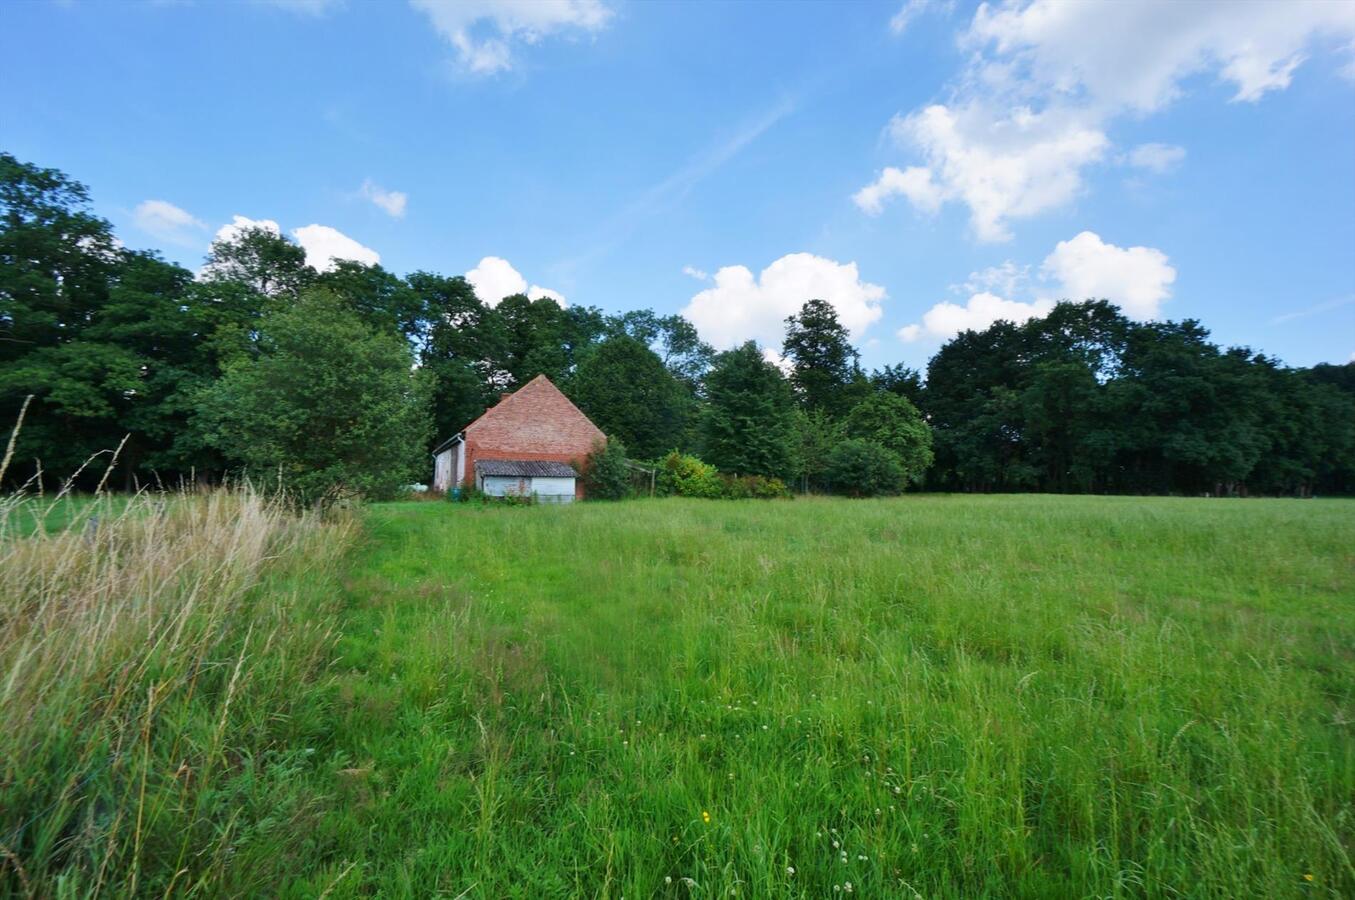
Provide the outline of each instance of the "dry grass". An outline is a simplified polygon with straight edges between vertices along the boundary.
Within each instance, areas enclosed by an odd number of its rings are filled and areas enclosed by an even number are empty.
[[[147,887],[141,872],[153,872],[157,890],[172,888],[176,879],[199,880],[221,867],[237,834],[224,800],[230,784],[285,728],[290,700],[287,688],[325,665],[334,642],[333,624],[313,613],[327,598],[316,592],[354,537],[351,520],[295,513],[246,487],[204,493],[48,501],[10,497],[0,507],[0,893],[10,886],[23,893],[59,883],[80,893],[135,893]],[[52,520],[68,520],[68,527],[49,529]]]

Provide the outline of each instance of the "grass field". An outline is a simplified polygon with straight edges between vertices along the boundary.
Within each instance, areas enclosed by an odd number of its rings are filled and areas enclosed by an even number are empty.
[[[30,692],[22,709],[12,701],[21,660],[0,644],[0,722],[53,716],[43,757],[0,758],[0,894],[164,893],[475,897],[1060,896],[1333,897],[1355,894],[1355,502],[1022,496],[915,496],[879,501],[712,502],[671,500],[555,507],[473,509],[438,503],[387,504],[367,510],[356,548],[312,563],[299,537],[272,556],[192,659],[201,685],[189,691],[184,658],[159,656],[126,691],[127,771],[93,771],[116,734],[85,747],[82,713]],[[315,524],[326,547],[347,547],[349,525]],[[78,702],[107,707],[104,668]]]

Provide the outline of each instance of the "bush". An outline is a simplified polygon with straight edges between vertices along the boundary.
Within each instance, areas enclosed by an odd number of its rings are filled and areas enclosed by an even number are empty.
[[[718,499],[725,495],[724,485],[715,467],[703,462],[694,456],[681,454],[673,450],[660,461],[656,482],[656,493],[660,496],[676,496]]]
[[[727,499],[779,499],[788,498],[792,495],[782,479],[757,475],[749,476],[740,476],[722,475],[723,497]]]
[[[626,448],[616,437],[609,437],[606,442],[598,441],[585,461],[584,474],[585,495],[588,499],[603,500],[622,500],[631,494],[630,474],[627,464]]]
[[[906,472],[897,454],[881,445],[861,439],[850,439],[841,442],[830,451],[826,460],[825,473],[832,490],[836,493],[857,497],[901,494],[906,480]]]

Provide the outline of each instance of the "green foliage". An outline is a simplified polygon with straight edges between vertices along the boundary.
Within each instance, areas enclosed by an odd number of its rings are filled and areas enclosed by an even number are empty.
[[[57,552],[0,542],[0,796],[2,896],[170,896],[186,883],[202,896],[364,897],[417,895],[439,887],[482,897],[629,896],[693,896],[798,897],[888,897],[1108,897],[1146,893],[1187,897],[1351,897],[1355,888],[1343,835],[1355,782],[1348,729],[1333,722],[1355,685],[1343,653],[1355,640],[1349,548],[1355,544],[1352,502],[1024,496],[915,495],[885,500],[721,504],[689,500],[466,510],[436,503],[377,504],[365,511],[360,535],[313,518],[265,524],[232,510],[209,521],[147,497],[127,522],[90,540],[81,519]],[[78,576],[113,569],[122,580]]]
[[[692,392],[696,392],[715,355],[710,345],[702,341],[694,325],[680,315],[659,316],[649,309],[628,312],[608,318],[606,327],[609,335],[626,335],[657,351],[665,367]]]
[[[661,496],[677,496],[695,498],[717,499],[723,495],[724,487],[717,469],[694,456],[672,451],[661,460],[656,475],[656,495]]]
[[[786,319],[786,335],[783,345],[783,354],[791,364],[790,380],[801,402],[806,409],[837,416],[866,391],[866,381],[859,368],[857,351],[851,346],[848,330],[840,323],[832,305],[822,300],[814,299],[806,302],[799,313]]]
[[[875,442],[858,438],[852,438],[838,442],[827,456],[825,470],[825,478],[835,493],[856,497],[869,497],[895,495],[902,492],[907,480],[907,472],[897,454],[891,450]]]
[[[1271,359],[1242,348],[1220,351],[1197,321],[1133,323],[1106,301],[1060,304],[1047,316],[1018,326],[1002,321],[981,332],[965,332],[942,347],[930,363],[923,405],[935,430],[936,463],[930,482],[934,487],[976,490],[1025,490],[1245,494],[1255,490],[1305,496],[1317,491],[1351,491],[1355,479],[1355,390],[1319,387],[1309,371],[1286,369]]]
[[[203,272],[209,280],[237,282],[264,296],[291,299],[298,297],[303,289],[315,281],[317,273],[307,265],[304,249],[290,238],[262,225],[251,225],[237,229],[228,237],[213,241]]]
[[[749,476],[741,476],[721,475],[722,488],[721,495],[723,499],[739,500],[744,499],[789,499],[792,493],[781,479],[755,475]]]
[[[591,500],[621,500],[631,495],[631,484],[626,447],[617,437],[609,435],[608,439],[597,443],[585,461],[584,474],[585,496]]]
[[[703,457],[723,472],[781,477],[793,473],[795,465],[794,401],[790,386],[777,368],[765,360],[755,343],[749,343],[718,355],[706,381],[707,406],[703,423]]]
[[[569,396],[603,432],[620,438],[629,449],[641,458],[655,458],[668,449],[680,445],[685,435],[688,418],[694,403],[689,393],[673,376],[654,352],[635,338],[622,335],[606,339],[588,354],[569,383]]]
[[[204,398],[203,418],[211,443],[246,464],[256,479],[280,478],[284,486],[305,502],[352,494],[373,498],[389,497],[426,473],[425,447],[429,436],[428,383],[422,373],[412,373],[410,350],[398,337],[372,331],[333,294],[318,289],[304,294],[294,306],[266,317],[261,324],[260,356],[233,366]]]
[[[903,469],[906,482],[919,483],[933,460],[931,429],[914,405],[902,395],[877,391],[853,407],[844,420],[845,436],[871,441],[895,453]]]

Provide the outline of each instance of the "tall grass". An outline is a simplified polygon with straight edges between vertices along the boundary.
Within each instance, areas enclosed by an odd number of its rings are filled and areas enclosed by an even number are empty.
[[[1212,501],[1159,498],[916,496],[876,501],[719,502],[675,500],[478,510],[445,503],[377,505],[356,525],[291,514],[246,491],[79,503],[27,515],[0,543],[0,896],[508,897],[1355,897],[1355,503],[1335,501]]]
[[[333,805],[313,837],[328,855],[359,864],[330,896],[461,894],[477,897],[1028,897],[1355,897],[1355,551],[1355,503],[1179,500],[1160,498],[911,496],[895,500],[720,503],[676,500],[515,510],[403,505],[376,508],[353,577],[332,713]]]
[[[246,487],[199,493],[140,495],[132,499],[9,499],[0,504],[0,893],[76,896],[163,893],[228,883],[224,874],[246,827],[258,830],[260,817],[245,810],[256,768],[273,764],[265,753],[288,742],[296,689],[327,664],[335,638],[329,577],[355,534],[352,521],[295,513]],[[53,519],[70,521],[65,528],[47,527]]]

